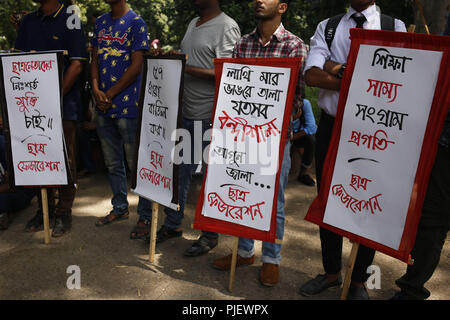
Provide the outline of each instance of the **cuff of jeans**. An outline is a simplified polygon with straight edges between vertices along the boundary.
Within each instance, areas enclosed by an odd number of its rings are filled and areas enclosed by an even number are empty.
[[[238,251],[238,255],[243,258],[252,258],[250,257],[254,256],[255,252],[254,248],[250,251],[244,250],[239,248]]]

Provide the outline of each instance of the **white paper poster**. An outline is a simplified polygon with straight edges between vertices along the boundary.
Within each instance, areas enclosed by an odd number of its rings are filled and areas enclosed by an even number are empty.
[[[423,141],[440,67],[442,52],[392,47],[382,47],[370,45],[361,45],[359,51],[344,112],[340,142],[323,222],[327,224],[358,235],[398,250],[403,232]]]
[[[138,154],[136,188],[132,191],[144,197],[176,210],[179,204],[172,202],[174,189],[178,187],[174,183],[174,165],[172,156],[176,140],[171,137],[176,132],[179,107],[180,88],[182,76],[183,59],[153,59],[149,58],[146,78],[142,78],[145,83],[145,88],[140,135],[140,141]]]
[[[34,53],[32,54],[19,54],[0,56],[2,65],[4,90],[11,141],[12,157],[15,185],[24,186],[67,185],[68,181],[67,176],[63,135],[59,74],[57,53]]]
[[[229,222],[264,231],[270,230],[276,178],[276,174],[278,170],[279,152],[284,116],[291,71],[291,68],[284,68],[228,63],[224,62],[213,126],[212,140],[209,150],[209,160],[207,176],[204,191],[204,200],[202,214],[207,217]]]

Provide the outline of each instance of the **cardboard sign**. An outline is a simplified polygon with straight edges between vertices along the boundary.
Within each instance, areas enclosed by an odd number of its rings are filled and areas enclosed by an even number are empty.
[[[331,145],[325,163],[320,194],[311,206],[306,219],[342,235],[348,236],[357,242],[406,261],[413,244],[430,171],[437,146],[437,141],[449,106],[448,59],[449,41],[443,37],[435,37],[412,34],[362,30],[351,30],[352,45],[345,77],[343,81]]]
[[[287,136],[292,107],[301,59],[297,58],[275,58],[271,59],[219,59],[215,61],[216,67],[217,91],[211,143],[209,147],[209,159],[206,174],[197,208],[194,228],[267,241],[275,241],[276,221],[275,222],[280,168]]]
[[[0,55],[0,65],[2,104],[5,130],[8,146],[8,159],[10,171],[10,186],[54,186],[67,185],[69,181],[69,172],[67,166],[62,120],[62,88],[61,84],[62,74],[62,51],[60,52],[47,52],[12,54]]]
[[[183,77],[185,61],[184,55],[158,57],[146,56],[142,80],[141,95],[139,106],[139,117],[136,148],[135,153],[135,163],[136,169],[133,176],[133,191],[143,197],[178,211],[178,167],[173,160],[176,140],[173,135],[180,126],[180,111],[183,88]]]

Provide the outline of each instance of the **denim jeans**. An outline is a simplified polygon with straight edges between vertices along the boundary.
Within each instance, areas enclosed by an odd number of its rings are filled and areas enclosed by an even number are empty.
[[[210,120],[192,120],[183,118],[183,128],[189,131],[190,136],[191,158],[189,163],[182,163],[179,167],[179,199],[180,211],[178,212],[172,209],[166,207],[165,210],[166,216],[164,225],[168,228],[173,229],[179,228],[181,226],[184,215],[184,209],[190,184],[192,179],[192,176],[198,165],[193,161],[201,155],[194,156],[194,138],[202,139],[202,163],[203,161],[203,152],[208,145],[210,141],[203,141],[204,132],[211,128]],[[202,128],[201,132],[202,136],[200,137],[195,137],[195,122],[200,123]],[[211,239],[217,239],[219,233],[202,231],[204,232],[201,233]]]
[[[282,240],[284,235],[285,214],[284,212],[285,200],[284,195],[288,180],[289,173],[291,165],[290,151],[291,143],[289,140],[285,147],[282,163],[280,176],[277,206],[277,217],[276,215],[277,228],[276,233],[277,239]],[[263,242],[262,247],[262,263],[269,263],[279,265],[281,261],[281,244],[277,244],[269,242]],[[248,258],[254,255],[254,239],[239,238],[238,255],[244,258]]]
[[[114,213],[121,215],[128,212],[127,189],[128,191],[124,154],[124,150],[129,169],[133,167],[133,161],[134,145],[137,128],[137,119],[133,118],[123,118],[113,119],[99,115],[97,118],[97,131],[101,144],[112,190],[113,194],[112,203]],[[141,220],[151,220],[152,202],[139,196],[138,210],[137,210]]]

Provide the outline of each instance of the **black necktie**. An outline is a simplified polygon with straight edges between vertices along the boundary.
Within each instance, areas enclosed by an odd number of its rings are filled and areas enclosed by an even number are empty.
[[[364,15],[358,12],[359,13],[355,13],[351,16],[356,23],[357,23],[356,28],[363,28],[363,25],[367,20]]]

